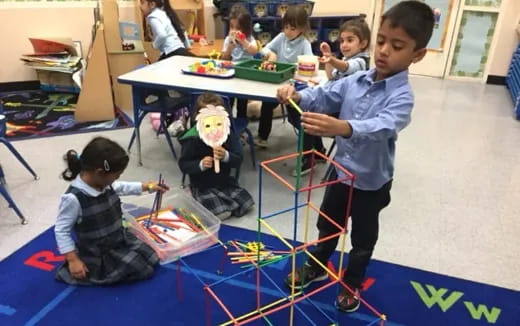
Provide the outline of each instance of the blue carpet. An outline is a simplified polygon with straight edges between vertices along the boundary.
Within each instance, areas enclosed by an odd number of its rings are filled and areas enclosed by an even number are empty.
[[[154,325],[191,326],[206,325],[204,293],[200,283],[183,265],[180,272],[182,285],[182,300],[178,299],[176,283],[178,265],[175,263],[160,267],[152,279],[136,283],[106,287],[73,287],[55,281],[53,277],[54,270],[59,263],[52,230],[49,229],[9,257],[0,262],[0,325],[89,325]],[[370,287],[363,293],[363,298],[388,317],[387,326],[420,325],[520,325],[520,292],[373,260],[368,271],[369,280],[365,283]],[[337,313],[332,304],[336,287],[314,296],[315,306],[305,302],[298,304],[294,325],[331,325],[316,309],[321,309],[333,318],[338,318],[340,325],[370,325],[376,318],[364,307],[351,314]],[[226,281],[212,288],[232,311],[237,316],[253,309],[255,300],[255,273],[248,273]],[[208,283],[214,282],[241,269],[236,265],[224,266],[223,275],[217,275],[216,270],[222,258],[222,249],[215,248],[185,259],[197,277]],[[222,240],[235,239],[256,240],[256,233],[223,225],[219,234]],[[283,261],[265,268],[269,276],[277,282],[277,286],[285,290],[280,281],[289,268],[289,264]],[[261,298],[263,303],[271,302],[282,296],[276,287],[262,278]],[[211,324],[215,325],[228,320],[213,300],[211,306]],[[286,311],[276,313],[270,319],[273,325],[288,325]],[[274,244],[276,240],[268,235],[261,239],[265,244]],[[258,320],[249,325],[267,325],[264,321]],[[315,322],[310,324],[301,311]]]

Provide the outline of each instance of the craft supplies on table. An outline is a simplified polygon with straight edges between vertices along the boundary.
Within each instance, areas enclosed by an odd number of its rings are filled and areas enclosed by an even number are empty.
[[[219,78],[232,78],[235,74],[235,70],[233,69],[233,65],[230,61],[209,59],[196,62],[186,67],[182,68],[182,72],[186,74],[197,75],[208,77]]]
[[[262,60],[254,59],[250,59],[238,63],[234,65],[235,75],[236,77],[240,78],[273,83],[281,83],[293,77],[295,70],[295,65],[279,62],[275,62],[270,65],[274,70],[269,70],[265,69],[266,64]]]

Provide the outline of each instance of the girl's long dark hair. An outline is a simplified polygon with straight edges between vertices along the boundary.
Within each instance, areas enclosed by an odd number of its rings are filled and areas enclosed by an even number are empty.
[[[63,179],[70,181],[74,180],[81,171],[94,171],[100,169],[106,173],[122,172],[126,168],[129,161],[129,158],[126,152],[120,145],[113,141],[103,137],[96,137],[87,144],[80,156],[76,151],[72,149],[67,151],[63,158],[67,164],[67,169],[62,172]]]
[[[178,36],[184,44],[186,41],[185,33],[185,29],[183,25],[178,16],[172,7],[169,0],[164,0],[164,9],[171,21],[173,26],[177,32]],[[163,0],[158,0],[161,1]]]
[[[156,7],[158,8],[162,8],[165,12],[169,18],[180,39],[183,43],[184,44],[186,43],[185,30],[185,29],[181,21],[175,11],[171,6],[169,0],[145,0],[149,2],[155,3]],[[143,25],[146,26],[146,23]]]
[[[229,19],[236,19],[238,24],[239,30],[243,33],[249,38],[252,36],[252,19],[250,13],[241,6],[238,6],[232,10],[229,16]]]

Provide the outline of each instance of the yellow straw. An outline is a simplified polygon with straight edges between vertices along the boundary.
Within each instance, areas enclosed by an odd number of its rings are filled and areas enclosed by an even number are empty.
[[[307,205],[305,207],[305,219],[304,226],[305,224],[304,233],[304,242],[305,244],[308,240],[308,228],[310,212],[309,204],[307,202]]]
[[[289,247],[287,248],[293,249],[293,246],[289,243],[278,233],[266,222],[262,219],[260,219],[260,222],[272,232],[274,236],[275,236],[287,246]]]
[[[301,113],[302,115],[303,111],[290,97],[288,100],[289,102],[300,115]]]
[[[313,255],[307,250],[305,248],[304,252],[313,260],[324,270],[336,280],[339,280],[340,278],[339,276],[335,274],[328,268],[322,263]]]
[[[227,246],[220,240],[208,230],[201,222],[192,212],[190,215],[191,219],[192,218],[196,221],[197,225],[198,223],[202,229],[210,236],[216,240],[216,242],[226,249],[227,249]]]

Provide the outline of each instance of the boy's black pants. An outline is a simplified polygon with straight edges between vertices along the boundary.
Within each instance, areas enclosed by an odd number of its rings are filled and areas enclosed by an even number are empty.
[[[347,268],[342,281],[351,287],[359,289],[365,276],[366,269],[371,257],[378,238],[379,222],[379,212],[390,203],[390,191],[393,181],[389,181],[379,189],[375,191],[366,191],[354,188],[352,198],[350,215],[352,220],[351,233],[351,239],[352,249],[350,250]],[[341,226],[345,224],[347,197],[350,187],[342,182],[327,186],[320,210]],[[325,264],[335,251],[339,238],[335,237],[317,245],[312,253],[321,263]],[[332,225],[328,220],[320,216],[317,223],[320,239],[338,232],[337,228]],[[307,262],[314,267],[319,266],[309,257]],[[330,181],[337,179],[336,171],[333,171]]]

